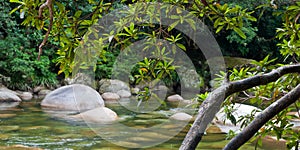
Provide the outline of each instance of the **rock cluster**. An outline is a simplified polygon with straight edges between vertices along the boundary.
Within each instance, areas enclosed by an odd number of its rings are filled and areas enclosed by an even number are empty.
[[[131,95],[130,89],[128,85],[124,82],[119,80],[103,79],[99,81],[99,93],[102,94],[103,99],[108,101],[115,100],[119,100],[121,98],[129,98]]]
[[[76,115],[60,114],[60,116],[68,116],[72,118],[82,119],[87,122],[100,123],[105,123],[114,121],[118,118],[116,113],[108,108],[106,108],[103,100],[99,93],[95,90],[88,86],[79,84],[73,84],[71,85],[63,86],[53,91],[46,96],[41,102],[41,106],[47,110],[60,110],[64,112],[67,110],[79,112],[80,113]]]

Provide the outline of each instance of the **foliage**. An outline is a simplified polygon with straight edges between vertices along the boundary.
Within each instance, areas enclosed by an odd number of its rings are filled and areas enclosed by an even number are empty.
[[[275,1],[271,4],[269,0],[255,1],[256,0],[243,1],[243,2],[236,0],[225,0],[220,2],[227,3],[230,5],[239,5],[243,7],[248,9],[248,11],[254,11],[253,16],[258,20],[255,22],[250,22],[246,21],[241,29],[246,35],[247,39],[243,39],[236,34],[235,32],[231,31],[222,31],[218,34],[216,36],[221,48],[224,55],[242,57],[258,60],[262,59],[267,55],[273,58],[278,58],[277,62],[278,61],[282,62],[284,59],[280,53],[280,49],[277,45],[279,41],[276,37],[276,29],[281,26],[285,22],[279,17],[273,14],[285,11],[285,6],[290,5],[292,2],[288,0],[283,0]]]
[[[299,19],[300,7],[300,2],[295,2],[295,4],[287,7],[285,12],[282,14],[285,21],[282,28],[278,28],[277,31],[277,38],[281,40],[281,43],[278,43],[278,45],[281,49],[280,51],[283,56],[285,56],[285,60],[286,59],[291,56],[294,62],[298,62],[299,61],[300,53],[299,49],[300,47],[300,41],[299,43],[300,37],[300,23]],[[281,16],[281,13],[277,13],[280,14]]]
[[[242,128],[246,127],[254,118],[258,111],[252,111],[251,114],[246,115],[239,118],[235,118],[231,113],[235,111],[231,108],[235,102],[244,103],[256,106],[262,109],[264,109],[281,97],[287,93],[295,86],[300,83],[300,76],[293,74],[289,74],[282,77],[276,81],[272,83],[265,85],[258,86],[239,93],[234,94],[228,97],[223,104],[224,109],[228,119],[234,124],[240,123]],[[285,110],[276,115],[273,119],[267,122],[264,126],[256,135],[257,138],[252,138],[257,141],[258,146],[261,146],[261,138],[267,135],[273,135],[277,137],[277,139],[283,138],[288,140],[288,147],[291,148],[297,145],[297,140],[294,139],[299,138],[299,134],[292,129],[293,125],[290,120],[296,116],[292,116],[287,113],[294,111],[299,111],[298,106],[299,101],[293,106],[291,106]],[[253,66],[245,68],[244,67],[237,69],[236,67],[229,71],[230,73],[229,79],[232,81],[238,80],[253,76],[264,72],[267,73],[283,64],[274,64],[275,59],[269,60],[269,55],[260,61],[253,61]],[[217,79],[217,83],[216,85],[220,86],[224,79],[227,73],[222,72]],[[230,135],[227,136],[231,137]]]
[[[37,44],[42,37],[41,33],[30,29],[31,28],[23,29],[19,29],[19,25],[18,25],[13,16],[9,15],[10,7],[9,2],[1,2],[1,9],[0,22],[0,28],[2,29],[0,32],[1,37],[0,44],[1,49],[0,54],[1,61],[0,62],[0,73],[9,78],[3,83],[11,88],[16,89],[27,89],[37,85],[43,85],[50,86],[56,83],[56,75],[51,72],[50,65],[50,59],[46,56],[42,57],[41,61],[36,60],[37,56],[37,52],[35,48]],[[53,52],[50,48],[46,54],[47,55],[52,55]]]
[[[74,50],[78,47],[79,43],[82,39],[82,37],[90,26],[97,21],[98,18],[102,16],[103,12],[107,11],[107,10],[111,5],[110,3],[106,3],[102,0],[98,2],[92,0],[87,1],[81,1],[76,3],[63,1],[54,1],[54,13],[53,15],[55,19],[53,25],[51,32],[51,37],[54,41],[59,43],[60,48],[56,53],[60,56],[54,61],[60,65],[60,71],[57,73],[63,73],[67,76],[71,73],[74,65]],[[43,15],[43,20],[38,19],[38,9],[43,2],[41,1],[33,1],[25,0],[21,1],[15,0],[11,0],[11,2],[21,4],[12,11],[13,12],[19,9],[21,13],[24,13],[25,19],[22,23],[22,25],[31,26],[35,27],[38,29],[48,29],[49,23],[47,20],[49,13],[45,8]]]
[[[149,59],[145,57],[144,61],[138,63],[138,73],[134,75],[135,80],[136,84],[142,83],[143,84],[147,84],[154,80],[158,80],[157,81],[164,79],[165,81],[167,78],[171,78],[169,79],[172,80],[172,74],[175,74],[175,70],[176,66],[171,66],[172,62],[168,62],[160,60],[154,59],[147,60]],[[150,88],[150,85],[149,86]]]
[[[113,9],[123,7],[124,5],[136,1],[117,1],[113,3],[106,2],[102,0],[98,2],[91,0],[87,2],[83,1],[74,3],[73,2],[69,3],[62,1],[55,1],[53,5],[54,9],[54,16],[55,20],[51,32],[52,39],[56,42],[59,42],[60,48],[57,52],[59,56],[55,61],[60,65],[60,69],[59,73],[64,73],[67,77],[72,71],[71,69],[74,65],[74,51],[82,37],[86,32],[88,27],[89,27],[104,15]],[[214,22],[214,28],[217,28],[216,32],[220,32],[222,28],[233,30],[243,38],[247,38],[241,29],[243,25],[244,20],[248,20],[255,21],[256,19],[250,15],[254,12],[247,12],[247,10],[237,6],[228,6],[227,4],[219,5],[221,4],[215,5],[213,1],[209,1],[209,5],[205,6],[199,1],[195,1],[192,6],[186,8],[201,18],[206,17]],[[33,26],[39,29],[44,29],[48,26],[47,17],[49,13],[46,9],[43,14],[43,20],[38,20],[38,7],[43,3],[24,0],[20,1],[16,0],[10,0],[12,2],[20,4],[14,11],[20,10],[20,12],[24,14],[25,18],[22,25]],[[131,28],[124,27],[125,31],[114,36],[114,40],[118,43],[113,47],[121,50],[121,49],[132,42],[132,39],[136,40],[141,37],[144,31],[136,30],[142,26],[136,28],[129,27]],[[144,30],[157,31],[153,36],[165,36],[164,39],[172,40],[171,34],[167,36],[160,33],[165,32],[170,33],[176,25],[177,26],[181,21],[177,19],[189,19],[187,18],[174,17],[175,22],[169,27],[165,29],[160,26],[160,30],[156,30],[157,27],[153,28],[144,28],[147,26],[143,26]],[[182,8],[186,7],[188,3],[187,1],[166,1],[176,5]],[[182,49],[186,49],[184,45],[185,42],[177,41],[176,45]],[[192,22],[188,21],[192,28],[195,28]],[[135,9],[129,9],[128,15],[132,11]],[[134,33],[130,30],[135,29]],[[147,12],[151,14],[156,12]],[[153,27],[150,23],[149,27]]]
[[[233,44],[237,44],[238,46],[237,50],[243,55],[241,56],[246,56],[250,51],[250,47],[247,45],[251,42],[252,42],[257,35],[256,32],[258,31],[257,27],[253,27],[252,28],[251,23],[247,22],[246,23],[241,29],[245,34],[246,38],[244,38],[244,39],[239,36],[238,35],[236,32],[230,32],[230,33],[226,38],[229,42],[229,43]]]
[[[107,79],[111,78],[112,73],[112,69],[118,53],[110,52],[112,53],[107,52],[103,54],[103,57],[99,57],[97,61],[97,64],[95,74],[95,78],[99,80],[103,78],[107,78]]]

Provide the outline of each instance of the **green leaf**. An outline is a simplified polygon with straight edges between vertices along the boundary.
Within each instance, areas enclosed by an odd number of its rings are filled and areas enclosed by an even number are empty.
[[[294,6],[290,6],[286,9],[289,10],[295,10],[300,9],[300,7],[298,6],[292,5]]]
[[[240,28],[234,27],[233,29],[238,35],[244,39],[246,39],[246,36]]]
[[[248,17],[247,15],[247,19],[251,21],[255,21],[254,22],[258,20],[254,17],[249,15]]]
[[[25,3],[18,0],[11,0],[8,2],[14,3],[18,3],[24,5],[25,5]]]
[[[82,11],[76,11],[75,15],[74,16],[74,17],[79,18],[82,13]]]
[[[216,31],[216,33],[218,33],[222,30],[224,26],[222,25],[223,26],[219,26]]]
[[[16,11],[21,8],[22,5],[19,5],[19,6],[15,8],[11,11],[10,12],[9,14],[11,14],[15,12]]]
[[[168,31],[171,31],[180,21],[179,20],[174,22],[168,27]]]
[[[177,46],[183,50],[186,51],[186,47],[182,44],[178,43],[176,43]]]
[[[216,19],[214,23],[214,27],[215,29],[218,25],[219,27],[219,24],[222,18],[220,17]]]

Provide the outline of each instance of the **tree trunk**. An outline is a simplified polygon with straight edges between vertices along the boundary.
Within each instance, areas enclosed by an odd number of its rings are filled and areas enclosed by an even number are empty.
[[[244,79],[227,83],[226,83],[209,94],[206,100],[200,105],[198,114],[195,121],[190,129],[181,145],[180,150],[191,150],[196,148],[198,144],[201,140],[208,125],[213,119],[215,115],[220,109],[222,102],[230,95],[237,92],[243,91],[256,86],[260,85],[264,85],[275,81],[285,74],[300,72],[300,63],[295,65],[284,66],[262,75],[258,75]]]
[[[300,98],[300,83],[298,86],[277,101],[273,103],[269,106],[257,116],[255,118],[248,126],[244,128],[242,132],[241,132],[236,136],[225,146],[224,150],[233,150],[237,149],[249,140],[265,123],[271,119],[277,114],[292,104]]]

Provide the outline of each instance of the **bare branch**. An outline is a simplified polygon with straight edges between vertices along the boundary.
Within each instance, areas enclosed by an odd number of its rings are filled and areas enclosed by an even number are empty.
[[[224,150],[232,150],[237,149],[240,147],[250,139],[265,123],[271,119],[277,114],[292,104],[300,98],[300,83],[298,86],[277,101],[273,103],[258,115],[255,118],[247,127],[230,141],[224,148]]]
[[[220,109],[222,102],[230,95],[234,93],[243,91],[259,85],[264,85],[275,81],[285,74],[300,72],[300,64],[295,64],[297,65],[292,65],[280,67],[268,73],[262,75],[258,75],[248,78],[223,84],[222,86],[211,92],[205,101],[201,105],[199,108],[199,112],[192,126],[186,136],[180,148],[182,150],[188,150],[195,149],[203,136],[208,124],[212,121],[216,114]]]
[[[295,25],[299,19],[300,15],[300,12],[296,17],[294,21]]]
[[[39,8],[39,16],[38,16],[41,20],[42,16],[42,13],[45,7],[48,7],[50,20],[49,21],[49,26],[44,38],[42,42],[39,46],[38,60],[40,60],[40,57],[42,53],[42,48],[46,43],[48,39],[51,29],[52,31],[53,21],[53,4],[52,0],[47,0],[46,2],[42,4]]]

